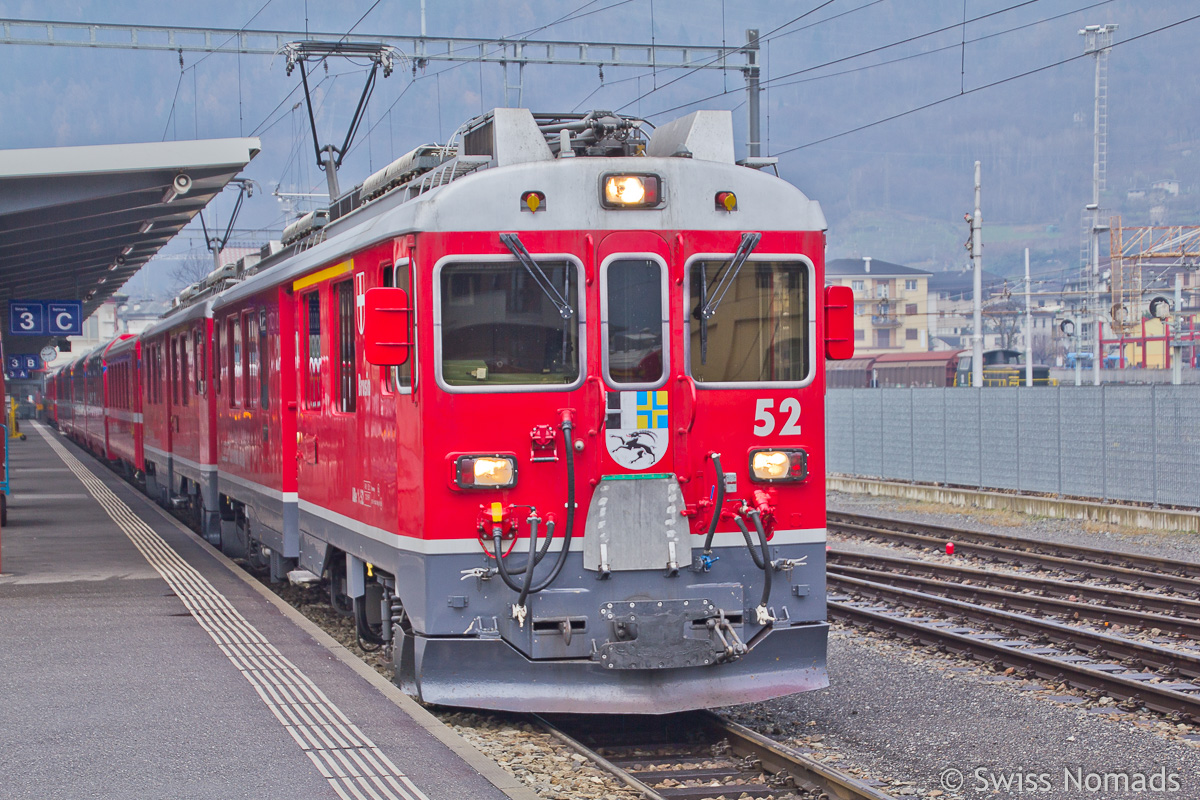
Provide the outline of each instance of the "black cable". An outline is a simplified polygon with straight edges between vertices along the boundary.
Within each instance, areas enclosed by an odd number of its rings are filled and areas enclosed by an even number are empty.
[[[761,84],[761,88],[777,88],[825,79],[886,66],[908,60],[927,56],[958,48],[960,43],[927,50],[861,67],[857,67],[813,77],[790,80],[785,79],[822,69],[840,63],[876,53],[924,37],[944,32],[958,26],[950,26],[922,34],[913,38],[879,46],[871,49],[764,80]],[[965,43],[973,44],[1052,21],[1113,2],[1113,0],[1102,0],[1086,6],[969,40]],[[742,88],[724,91],[655,112],[647,116],[659,116],[727,95],[744,92]],[[967,24],[1017,8],[1016,5],[966,21]],[[622,81],[614,81],[609,84],[614,85]],[[790,31],[782,37],[798,31]]]
[[[764,573],[764,589],[760,606],[766,608],[772,590],[772,576],[774,567],[771,563],[766,535],[760,513],[756,510],[751,510],[748,514],[754,523],[758,534],[761,548],[761,567]],[[756,558],[756,564],[760,560]]]
[[[525,580],[517,602],[518,607],[524,607],[533,584],[533,577],[536,565],[536,556],[538,527],[540,520],[536,516],[532,516],[528,519],[530,526],[530,535],[529,558],[527,563],[529,567],[525,575]]]
[[[735,516],[734,521],[742,533],[744,540],[756,567],[760,569],[766,569],[765,563],[762,559],[761,555],[755,550],[755,545],[747,527],[741,516]]]
[[[724,504],[726,492],[724,474],[720,461],[721,457],[719,453],[710,453],[709,457],[713,460],[717,478],[717,492],[716,503],[713,509],[713,514],[706,537],[703,551],[705,555],[710,555],[712,543]]]
[[[562,547],[555,564],[547,578],[529,590],[534,593],[542,591],[555,581],[565,565],[573,536],[575,508],[575,477],[574,444],[571,432],[573,428],[573,424],[570,418],[565,418],[561,425],[564,435],[566,450],[568,489],[567,496],[566,531]]]
[[[554,521],[547,522],[546,533],[542,544],[539,548],[533,562],[535,567],[543,560],[549,549],[555,527]],[[512,576],[524,575],[529,564],[527,561],[515,567],[507,567],[508,574]]]
[[[1093,57],[1094,52],[1086,52],[1038,67],[958,93],[916,107],[851,129],[800,145],[779,151],[775,155],[782,155],[823,143],[919,112],[955,99],[994,87],[1085,58]],[[1113,42],[1108,49],[1112,49],[1190,22],[1200,19],[1200,13],[1119,42]]]

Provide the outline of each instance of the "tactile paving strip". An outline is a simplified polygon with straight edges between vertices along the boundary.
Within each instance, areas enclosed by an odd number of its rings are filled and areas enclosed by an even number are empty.
[[[230,661],[246,679],[341,799],[348,800],[429,800],[330,699],[236,610],[233,605],[85,466],[49,434],[44,426],[35,423],[35,428],[171,588]]]

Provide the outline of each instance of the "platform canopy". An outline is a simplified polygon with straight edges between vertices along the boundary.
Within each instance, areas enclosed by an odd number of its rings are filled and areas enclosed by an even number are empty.
[[[147,262],[231,181],[261,149],[258,138],[225,139],[9,150],[0,150],[0,312],[5,352],[35,353],[53,337],[9,334],[9,301],[81,300],[85,320]]]

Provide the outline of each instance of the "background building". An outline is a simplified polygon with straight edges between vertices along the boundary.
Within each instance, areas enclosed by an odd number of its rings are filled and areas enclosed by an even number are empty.
[[[927,295],[930,272],[868,257],[857,259],[836,259],[826,263],[826,280],[829,285],[849,285],[854,292],[855,330],[855,348],[857,353],[918,352],[929,350]]]

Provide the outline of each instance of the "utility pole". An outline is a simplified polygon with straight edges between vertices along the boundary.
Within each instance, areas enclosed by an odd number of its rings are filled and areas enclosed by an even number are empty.
[[[1182,382],[1182,367],[1183,357],[1182,334],[1182,288],[1183,274],[1177,272],[1175,276],[1174,291],[1174,318],[1172,326],[1172,384],[1179,386]]]
[[[759,42],[759,29],[746,29],[746,35],[747,43],[746,47],[747,63],[745,70],[748,98],[747,106],[748,110],[748,156],[753,158],[761,156],[760,95],[761,91],[760,82],[760,72],[758,64]]]
[[[1029,249],[1025,247],[1025,365],[1025,386],[1033,386],[1032,357],[1032,324],[1030,290],[1030,270]]]
[[[973,285],[973,323],[972,348],[972,387],[979,388],[983,386],[983,367],[982,363],[983,349],[982,310],[982,246],[981,179],[981,161],[975,161],[974,168],[975,206],[971,224],[971,249],[974,268]]]
[[[1079,34],[1085,37],[1085,52],[1095,56],[1093,150],[1093,186],[1092,201],[1088,208],[1092,213],[1089,254],[1090,258],[1088,285],[1092,303],[1093,331],[1092,341],[1093,351],[1093,385],[1101,384],[1100,373],[1103,357],[1100,347],[1102,318],[1100,312],[1101,282],[1099,272],[1100,194],[1106,182],[1107,142],[1107,74],[1108,56],[1111,50],[1113,32],[1119,27],[1112,23],[1103,25],[1091,25],[1079,30]]]

